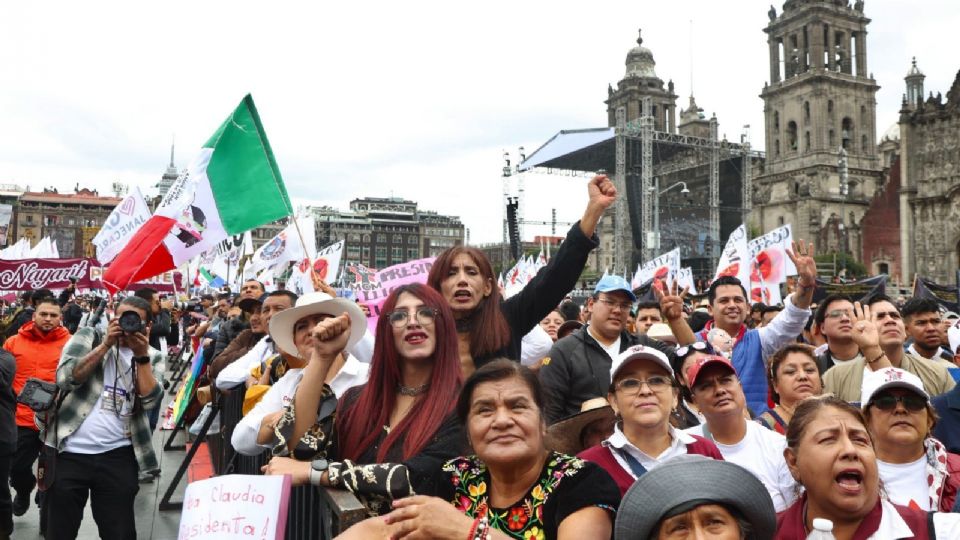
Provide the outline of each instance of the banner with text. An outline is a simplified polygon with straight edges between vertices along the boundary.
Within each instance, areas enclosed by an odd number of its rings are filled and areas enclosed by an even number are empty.
[[[134,187],[133,192],[126,196],[121,202],[110,214],[97,234],[92,241],[96,249],[97,259],[105,263],[111,262],[127,244],[133,236],[151,216],[151,212],[140,191],[139,187]]]
[[[279,540],[284,538],[289,504],[291,477],[287,475],[245,475],[231,474],[190,482],[185,491],[177,540],[201,539],[231,540],[236,539]]]
[[[880,294],[881,295],[886,294],[885,289],[888,278],[887,274],[868,278],[854,282],[842,283],[829,283],[818,278],[816,281],[816,288],[813,295],[813,302],[818,304],[830,294],[842,294],[847,296],[854,301],[862,301],[874,295]]]
[[[55,289],[63,289],[69,286],[72,278],[76,279],[77,289],[88,289],[103,288],[101,280],[104,269],[96,259],[88,258],[76,259],[36,259],[0,260],[0,290],[9,291],[31,290],[40,288]],[[179,272],[170,271],[158,275],[145,281],[131,284],[129,291],[151,286],[161,292],[173,292],[180,287]]]
[[[948,311],[956,313],[960,313],[958,309],[958,291],[956,286],[947,286],[936,283],[931,280],[918,276],[915,281],[913,293],[913,296],[919,298],[927,298],[935,300],[938,304]]]
[[[374,333],[383,304],[393,289],[409,283],[426,283],[427,277],[436,257],[430,257],[397,264],[376,272],[375,274],[367,273],[348,267],[349,271],[353,272],[361,278],[352,285],[355,297],[358,301],[369,307],[368,326]]]

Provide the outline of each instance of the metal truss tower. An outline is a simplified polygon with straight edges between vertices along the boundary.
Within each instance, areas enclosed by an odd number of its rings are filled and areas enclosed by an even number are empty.
[[[654,212],[653,198],[659,195],[654,192],[653,173],[654,164],[653,159],[654,117],[653,119],[651,98],[647,96],[642,99],[640,123],[641,169],[641,190],[640,194],[642,227],[643,234],[642,245],[645,260],[649,260],[657,256],[656,252],[658,248],[656,240],[658,231],[653,231]]]
[[[720,254],[722,244],[720,238],[720,219],[719,214],[720,208],[719,185],[719,175],[720,147],[718,139],[718,123],[715,115],[710,118],[710,165],[709,190],[710,194],[709,205],[709,224],[710,230],[709,235],[713,245],[710,251],[715,266]]]
[[[632,237],[629,219],[629,204],[627,198],[626,173],[626,111],[624,107],[617,107],[615,114],[616,123],[615,132],[615,170],[613,179],[618,195],[614,204],[613,273],[618,274],[622,273],[630,263],[628,254],[632,252]]]

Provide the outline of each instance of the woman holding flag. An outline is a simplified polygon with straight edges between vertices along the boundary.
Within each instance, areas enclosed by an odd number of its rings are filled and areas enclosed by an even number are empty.
[[[426,283],[441,294],[453,312],[459,344],[459,357],[463,375],[467,376],[491,359],[502,357],[519,360],[522,338],[552,310],[574,286],[587,260],[588,255],[599,243],[595,233],[598,221],[603,214],[616,200],[617,190],[606,174],[598,174],[588,184],[589,199],[582,218],[571,228],[556,254],[538,274],[516,295],[506,300],[502,299],[490,261],[479,249],[465,246],[457,246],[440,253],[432,267]]]

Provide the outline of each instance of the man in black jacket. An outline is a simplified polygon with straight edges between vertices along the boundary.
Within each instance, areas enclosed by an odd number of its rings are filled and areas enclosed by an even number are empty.
[[[641,344],[657,348],[669,356],[673,356],[673,347],[643,335],[633,335],[626,329],[626,321],[633,303],[637,300],[626,280],[618,276],[606,276],[598,282],[593,295],[587,302],[592,314],[588,325],[557,341],[544,361],[539,373],[546,400],[546,416],[549,424],[579,412],[583,402],[591,398],[606,397],[610,384],[610,369],[613,358],[632,345]]]
[[[13,523],[12,502],[9,483],[9,473],[12,456],[16,449],[17,431],[15,420],[16,399],[12,387],[13,380],[16,369],[14,358],[9,352],[0,349],[0,540],[9,539],[13,529]]]

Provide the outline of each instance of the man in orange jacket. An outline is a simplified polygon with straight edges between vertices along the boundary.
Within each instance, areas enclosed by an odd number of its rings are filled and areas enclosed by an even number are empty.
[[[21,326],[17,334],[7,339],[2,347],[14,356],[16,363],[16,371],[13,383],[13,391],[19,395],[28,378],[36,378],[56,383],[56,371],[63,348],[72,335],[61,325],[61,308],[54,297],[39,300],[31,321]],[[17,436],[17,447],[10,466],[10,484],[16,492],[13,504],[13,513],[17,516],[23,515],[29,507],[31,493],[36,483],[33,466],[42,445],[33,410],[23,404],[18,404],[16,412]]]

